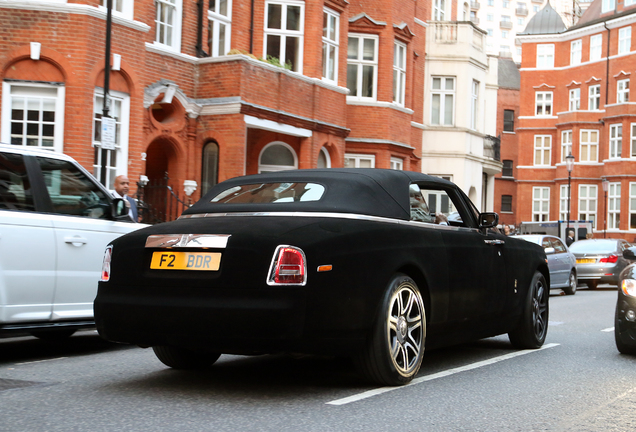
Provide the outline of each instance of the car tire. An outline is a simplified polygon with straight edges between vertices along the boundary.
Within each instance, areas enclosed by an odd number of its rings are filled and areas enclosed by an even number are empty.
[[[636,344],[633,345],[624,343],[620,336],[619,323],[618,318],[619,317],[615,316],[615,324],[614,328],[615,342],[617,348],[619,352],[623,354],[632,355],[636,354]]]
[[[598,280],[589,280],[591,281],[587,281],[586,284],[590,289],[596,289],[598,286]]]
[[[577,282],[576,272],[572,271],[571,270],[568,281],[568,286],[564,288],[563,289],[566,295],[572,295],[576,294],[578,280]]]
[[[408,384],[419,371],[424,353],[426,332],[426,313],[420,292],[415,282],[410,277],[401,274],[395,276],[388,285],[384,295],[370,336],[363,350],[353,359],[364,377],[373,382],[381,385],[394,386]]]
[[[217,361],[221,354],[220,353],[200,352],[194,351],[184,348],[172,346],[153,346],[153,350],[157,358],[164,364],[174,369],[188,370],[195,369],[202,369],[208,367]]]
[[[516,328],[508,334],[510,341],[515,348],[522,349],[536,349],[541,347],[545,340],[548,328],[549,306],[549,288],[544,277],[540,272],[536,271],[533,277],[527,293],[522,315]]]
[[[49,330],[35,331],[31,332],[31,335],[38,338],[42,340],[53,341],[58,341],[70,338],[76,331],[75,329],[64,329],[60,330]]]

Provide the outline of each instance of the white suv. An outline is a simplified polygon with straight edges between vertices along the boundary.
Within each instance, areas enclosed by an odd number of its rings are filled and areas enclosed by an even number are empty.
[[[77,329],[94,327],[93,304],[97,289],[105,247],[114,238],[145,226],[132,222],[128,216],[123,200],[114,198],[92,175],[71,158],[65,155],[44,150],[34,150],[24,147],[0,144],[0,335],[29,333],[42,338],[55,338],[71,336]]]

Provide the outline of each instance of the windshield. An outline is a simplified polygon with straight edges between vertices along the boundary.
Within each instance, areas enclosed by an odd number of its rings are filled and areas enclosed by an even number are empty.
[[[572,244],[569,248],[571,252],[582,253],[615,253],[617,250],[617,245],[616,241],[612,240],[594,240],[592,241],[577,241]]]
[[[522,236],[515,236],[515,238],[519,238],[536,244],[542,244],[540,243],[541,237],[539,236],[526,236],[520,235]]]
[[[265,204],[274,203],[307,202],[320,200],[323,195],[325,190],[324,186],[315,183],[301,182],[287,182],[283,183],[266,183],[242,185],[233,187],[222,192],[211,199],[211,203],[230,203],[234,204],[251,203],[258,203]]]

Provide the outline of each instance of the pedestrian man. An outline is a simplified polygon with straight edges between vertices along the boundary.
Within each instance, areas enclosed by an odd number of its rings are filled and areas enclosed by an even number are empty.
[[[138,222],[138,211],[136,201],[132,197],[128,196],[129,190],[129,180],[127,176],[123,175],[120,175],[115,178],[114,183],[114,191],[111,192],[115,198],[123,198],[126,205],[129,209],[129,215],[134,222]]]
[[[568,235],[566,239],[566,245],[569,247],[575,241],[574,234],[574,230],[570,229],[568,232]]]

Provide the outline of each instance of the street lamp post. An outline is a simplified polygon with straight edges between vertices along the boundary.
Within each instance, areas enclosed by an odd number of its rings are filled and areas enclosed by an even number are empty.
[[[574,156],[570,153],[569,155],[565,157],[566,168],[568,172],[568,191],[567,218],[567,222],[566,237],[569,233],[570,223],[570,212],[571,190],[571,173],[573,169],[574,165],[574,160],[575,160]]]
[[[602,180],[602,186],[604,193],[604,205],[605,209],[604,210],[604,236],[602,237],[606,238],[607,215],[607,194],[609,187],[609,181],[605,178],[603,179]]]

